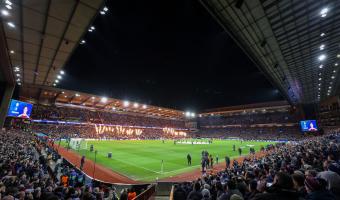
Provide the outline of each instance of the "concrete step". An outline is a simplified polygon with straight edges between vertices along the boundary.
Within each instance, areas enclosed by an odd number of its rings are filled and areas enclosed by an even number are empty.
[[[155,196],[155,198],[153,199],[158,200],[169,200],[170,197],[168,196]]]

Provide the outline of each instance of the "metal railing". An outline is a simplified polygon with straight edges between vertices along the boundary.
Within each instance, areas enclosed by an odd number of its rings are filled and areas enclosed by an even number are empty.
[[[156,191],[156,184],[152,184],[150,187],[134,198],[133,200],[146,200],[151,199],[154,195],[155,197]]]

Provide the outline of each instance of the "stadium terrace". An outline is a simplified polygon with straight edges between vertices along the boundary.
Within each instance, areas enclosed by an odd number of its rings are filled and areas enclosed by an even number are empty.
[[[340,200],[340,47],[340,0],[315,1],[231,0],[170,1],[165,2],[90,0],[38,0],[32,1],[0,0],[0,200],[166,200]],[[124,98],[128,89],[131,99]],[[105,94],[98,91],[110,91]]]

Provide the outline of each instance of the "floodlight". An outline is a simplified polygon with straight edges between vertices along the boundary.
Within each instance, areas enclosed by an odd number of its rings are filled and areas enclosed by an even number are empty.
[[[102,97],[101,100],[102,103],[106,103],[108,99],[107,97]]]

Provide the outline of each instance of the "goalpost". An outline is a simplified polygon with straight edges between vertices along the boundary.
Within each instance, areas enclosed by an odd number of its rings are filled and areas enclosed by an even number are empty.
[[[87,140],[86,140],[82,138],[70,138],[69,144],[70,148],[77,150],[80,150],[87,149]]]

